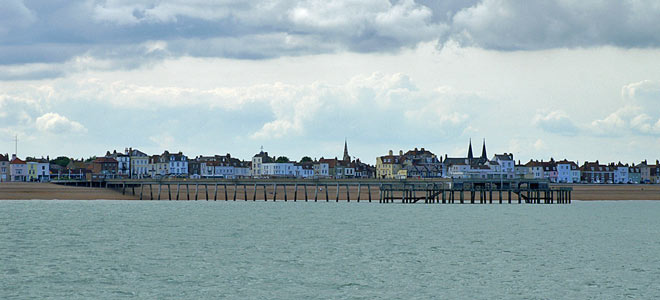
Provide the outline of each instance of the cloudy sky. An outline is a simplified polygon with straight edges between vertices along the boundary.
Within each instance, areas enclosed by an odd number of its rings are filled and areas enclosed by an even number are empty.
[[[151,0],[2,0],[0,15],[0,153],[13,153],[15,134],[19,139],[19,155],[81,156],[102,155],[108,149],[138,148],[146,152],[183,151],[190,156],[229,153],[247,160],[262,147],[274,155],[325,157],[341,156],[344,139],[348,139],[351,154],[371,163],[388,151],[424,147],[440,155],[463,156],[470,137],[478,149],[484,137],[490,153],[513,152],[519,160],[559,158],[628,162],[660,158],[660,4],[657,0],[587,1],[443,0],[339,0],[335,1]]]

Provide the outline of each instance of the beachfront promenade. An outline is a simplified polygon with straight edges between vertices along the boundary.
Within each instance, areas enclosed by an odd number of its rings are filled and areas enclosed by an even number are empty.
[[[219,179],[166,179],[162,180],[144,179],[99,179],[89,181],[67,180],[54,181],[54,183],[62,185],[112,189],[126,195],[132,195],[141,200],[197,200],[230,201],[332,201],[392,203],[424,203],[429,204],[442,203],[447,204],[454,203],[523,204],[562,204],[571,203],[571,187],[551,187],[546,180],[501,180],[421,179],[395,180],[362,179],[358,180],[324,179],[237,179],[233,180]]]

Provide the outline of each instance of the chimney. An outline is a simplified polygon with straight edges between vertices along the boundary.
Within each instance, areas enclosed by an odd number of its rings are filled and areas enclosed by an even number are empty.
[[[11,160],[13,160],[17,158],[16,154],[12,154],[12,156]]]
[[[392,156],[393,155],[393,151],[391,150],[389,150],[389,155]]]
[[[401,149],[399,152],[400,157],[401,156],[403,156],[403,152]]]

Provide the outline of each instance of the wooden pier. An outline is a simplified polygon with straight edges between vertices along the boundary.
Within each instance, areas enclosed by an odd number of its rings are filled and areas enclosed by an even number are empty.
[[[130,193],[140,200],[192,200],[221,201],[274,201],[337,202],[342,201],[390,203],[461,204],[570,204],[572,188],[562,187],[551,187],[549,182],[541,180],[467,180],[456,179],[412,180],[301,180],[289,179],[195,180],[187,179],[153,180],[107,179],[95,181],[53,181],[57,184],[82,186],[114,189],[124,194]]]

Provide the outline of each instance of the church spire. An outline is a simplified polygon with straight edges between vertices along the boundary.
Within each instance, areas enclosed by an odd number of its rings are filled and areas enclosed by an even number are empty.
[[[484,137],[483,144],[481,158],[486,159],[487,159],[486,147],[485,143],[485,139]]]
[[[473,154],[471,142],[471,138],[470,137],[469,147],[467,157],[469,159],[473,159]]]
[[[347,142],[346,138],[345,140],[345,144],[344,149],[343,160],[349,162],[351,161],[350,157],[348,153]]]

